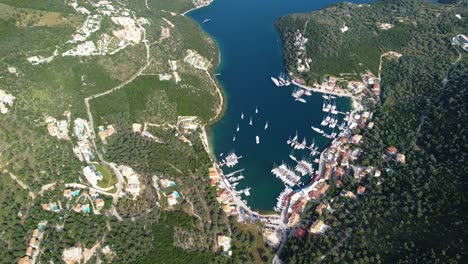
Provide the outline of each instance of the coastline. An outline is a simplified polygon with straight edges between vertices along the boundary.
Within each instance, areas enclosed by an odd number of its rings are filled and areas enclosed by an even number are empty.
[[[209,120],[207,124],[202,126],[201,129],[200,138],[205,149],[205,150],[213,163],[216,163],[216,159],[214,154],[211,148],[206,129],[221,119],[227,107],[226,104],[225,94],[219,81],[215,80],[212,75],[214,71],[213,72],[207,69],[205,72],[215,87],[216,92],[221,103],[217,107],[215,115]],[[187,16],[187,14],[195,10],[205,7],[209,6],[214,0],[208,3],[198,6],[192,8],[186,11],[181,14],[183,16]],[[217,69],[221,64],[221,50],[217,42],[210,36],[210,37],[216,45],[218,56],[218,63],[216,66]],[[209,35],[206,31],[202,29],[205,33]],[[197,21],[197,23],[201,28],[201,26]]]
[[[186,11],[181,14],[182,16],[186,16],[186,14],[190,13],[192,11],[205,7],[210,5],[214,0],[210,1],[209,3],[200,5],[201,6],[196,6]]]
[[[352,106],[353,110],[356,110],[363,109],[363,106],[357,100],[355,96],[350,93],[343,93],[331,91],[326,91],[328,90],[312,87],[305,85],[297,83],[295,80],[292,80],[292,83],[297,86],[304,89],[315,92],[334,95],[341,97],[347,97],[351,99],[352,101]]]

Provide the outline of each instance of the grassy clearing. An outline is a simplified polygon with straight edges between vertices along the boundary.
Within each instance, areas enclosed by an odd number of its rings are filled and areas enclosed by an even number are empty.
[[[96,184],[100,187],[103,188],[107,188],[112,186],[117,183],[117,178],[109,167],[102,165],[95,165],[96,169],[102,174],[102,179]]]
[[[35,1],[29,0],[0,0],[0,3],[20,8],[28,8],[40,10],[60,12],[67,13],[75,13],[75,12],[72,7],[68,6],[65,2],[66,1],[48,0],[33,0]]]

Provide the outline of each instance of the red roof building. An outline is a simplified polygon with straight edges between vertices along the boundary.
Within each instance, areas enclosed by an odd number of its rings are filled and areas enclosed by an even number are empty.
[[[363,194],[366,190],[367,189],[363,186],[359,186],[357,189],[357,193],[359,194]]]
[[[296,237],[296,238],[300,239],[304,238],[304,237],[306,234],[306,230],[302,228],[296,228],[295,231],[295,233],[294,233]]]
[[[305,203],[301,200],[299,200],[299,201],[295,203],[295,204],[291,206],[291,209],[295,212],[299,214],[300,213],[303,211]]]
[[[393,155],[395,155],[397,153],[397,149],[393,146],[391,146],[388,148],[387,149],[388,154]]]
[[[343,182],[340,180],[336,180],[335,185],[338,189],[339,188],[343,186]]]
[[[320,203],[316,208],[315,212],[316,211],[320,216],[321,214],[322,216],[323,210],[327,208],[327,205],[323,203]]]

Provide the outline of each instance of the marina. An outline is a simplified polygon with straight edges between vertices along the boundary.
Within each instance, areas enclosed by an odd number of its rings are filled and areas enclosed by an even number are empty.
[[[271,171],[274,175],[286,184],[290,186],[294,186],[295,185],[300,181],[301,177],[294,173],[295,172],[286,165],[284,163],[279,166],[273,168]]]
[[[228,166],[226,167],[231,168],[238,164],[240,159],[242,158],[242,156],[238,156],[234,153],[230,153],[232,154],[228,154],[225,159],[222,160],[220,164],[219,162],[219,166]]]
[[[271,77],[272,82],[278,87],[284,86],[288,86],[292,84],[291,80],[290,79],[287,75],[282,72],[282,73],[278,74],[280,75],[276,77]]]
[[[284,207],[288,197],[293,191],[290,187],[285,187],[285,188],[279,195],[276,199],[277,201],[276,205],[273,209],[277,212],[281,212],[282,211]]]

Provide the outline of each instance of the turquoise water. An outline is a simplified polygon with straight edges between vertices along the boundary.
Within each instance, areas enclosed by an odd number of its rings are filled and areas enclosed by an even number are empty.
[[[223,118],[210,128],[209,135],[213,150],[217,157],[222,153],[226,154],[232,151],[243,156],[238,165],[232,169],[223,171],[227,172],[243,168],[246,179],[241,180],[237,188],[251,187],[251,197],[245,197],[252,209],[270,211],[276,203],[276,198],[284,187],[283,183],[270,172],[274,164],[279,164],[283,161],[292,166],[296,164],[289,158],[292,149],[286,144],[287,139],[297,131],[301,140],[305,136],[310,144],[313,138],[322,150],[331,141],[312,131],[311,126],[319,127],[324,114],[321,110],[323,101],[322,94],[316,93],[309,97],[303,97],[308,103],[295,102],[291,95],[294,86],[276,87],[269,78],[275,76],[284,70],[281,51],[281,41],[278,33],[274,27],[275,20],[281,16],[292,13],[307,12],[325,7],[339,1],[323,0],[215,0],[210,6],[190,12],[190,16],[199,22],[203,28],[217,41],[221,51],[221,64],[216,72],[220,74],[218,78],[222,84],[227,98],[227,110]],[[350,100],[338,97],[337,104],[339,110],[344,112],[350,109]],[[294,151],[296,158],[308,157],[308,151]],[[310,177],[304,176],[301,182],[306,183],[310,182]],[[260,136],[260,144],[255,144],[255,136]],[[267,120],[270,127],[265,132],[264,127]],[[207,18],[212,20],[204,25],[202,21]],[[248,123],[251,115],[253,120],[252,127]],[[245,118],[241,121],[240,114],[244,113]],[[236,132],[237,123],[240,127],[240,131]],[[256,105],[259,111],[255,114]],[[352,1],[356,2],[370,2],[368,1]],[[330,129],[324,130],[330,134]],[[236,141],[232,142],[235,135]]]

